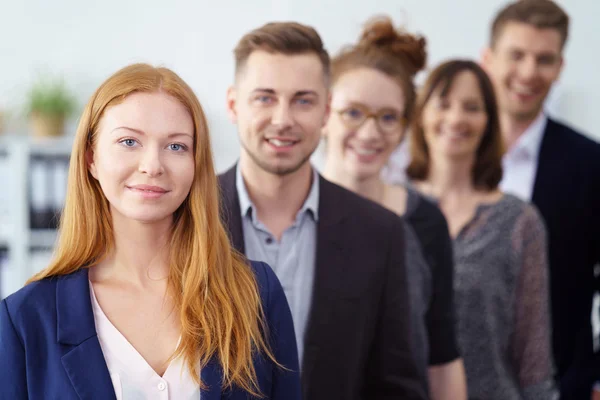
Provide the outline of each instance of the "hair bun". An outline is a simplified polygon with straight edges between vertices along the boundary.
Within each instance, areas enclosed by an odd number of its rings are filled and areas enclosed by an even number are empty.
[[[366,23],[361,34],[358,46],[370,47],[374,46],[395,56],[402,60],[413,76],[425,67],[427,58],[426,47],[426,40],[424,37],[413,35],[401,30],[396,30],[390,17],[385,16],[373,18]]]

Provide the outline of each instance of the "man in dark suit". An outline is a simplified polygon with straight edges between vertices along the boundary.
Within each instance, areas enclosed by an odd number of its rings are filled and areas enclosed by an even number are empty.
[[[402,220],[394,214],[377,205],[323,179],[310,164],[309,159],[319,143],[321,130],[329,115],[329,57],[317,32],[307,26],[295,23],[271,23],[250,32],[241,39],[235,50],[236,65],[235,84],[228,90],[227,103],[229,115],[238,128],[241,150],[239,163],[219,178],[223,196],[224,217],[235,247],[249,258],[267,262],[272,266],[282,283],[292,311],[300,355],[304,398],[312,400],[351,399],[427,399],[426,367],[411,345],[410,307],[408,295],[408,279],[404,261],[404,238]]]
[[[503,160],[504,174],[501,188],[535,204],[544,218],[548,229],[554,354],[558,382],[562,400],[600,398],[600,391],[592,393],[594,382],[600,382],[600,355],[594,345],[591,321],[598,310],[591,307],[599,285],[593,270],[600,262],[600,146],[569,127],[547,116],[543,110],[543,105],[551,87],[558,78],[563,64],[563,50],[568,35],[569,17],[558,5],[549,0],[524,0],[509,4],[497,14],[492,25],[490,46],[484,51],[483,64],[493,80],[498,98],[503,131],[508,151]]]

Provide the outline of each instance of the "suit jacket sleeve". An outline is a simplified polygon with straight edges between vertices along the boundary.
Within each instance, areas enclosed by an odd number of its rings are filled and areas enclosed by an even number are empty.
[[[24,348],[21,340],[18,336],[9,313],[6,299],[0,303],[0,359],[3,365],[2,372],[0,375],[0,399],[23,400],[28,399],[27,390],[25,356]]]
[[[285,369],[275,366],[274,369],[271,391],[271,399],[276,400],[301,400],[301,393],[299,371],[299,365],[294,327],[290,309],[282,287],[277,277],[270,267],[266,263],[261,263],[265,271],[267,279],[268,295],[268,305],[267,316],[269,323],[269,330],[271,341],[271,349],[275,358]]]
[[[428,399],[427,383],[423,378],[426,374],[427,365],[423,362],[426,358],[414,353],[416,347],[412,345],[412,336],[410,320],[411,308],[408,289],[409,285],[404,254],[404,234],[402,221],[399,217],[393,224],[389,236],[385,236],[389,243],[384,287],[373,345],[368,365],[367,390],[370,399]]]

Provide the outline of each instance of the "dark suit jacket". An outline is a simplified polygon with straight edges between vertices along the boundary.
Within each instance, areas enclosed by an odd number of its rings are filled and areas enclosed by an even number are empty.
[[[116,399],[112,383],[96,332],[88,281],[88,269],[82,269],[72,274],[32,283],[0,302],[0,400],[38,399],[85,400],[98,399],[107,400]],[[260,388],[266,399],[301,399],[296,344],[291,316],[283,290],[271,268],[263,263],[252,263],[258,282],[269,329],[273,334],[272,348],[279,363],[296,372],[284,372],[267,359],[257,356],[255,360],[256,371]],[[215,359],[201,369],[201,378],[209,389],[201,392],[201,400],[231,399],[244,400],[249,398],[247,393],[235,388],[226,392],[221,389],[222,373]]]
[[[316,265],[311,309],[305,339],[305,350],[301,372],[304,398],[308,400],[399,399],[425,399],[427,390],[426,383],[419,379],[425,366],[417,365],[410,343],[409,304],[407,274],[404,266],[403,231],[402,220],[393,213],[320,177]],[[240,206],[236,186],[235,167],[219,177],[223,198],[224,220],[229,229],[233,245],[243,253],[244,247]]]
[[[539,160],[532,201],[539,209],[546,223],[549,235],[549,254],[554,353],[563,399],[588,399],[593,380],[600,380],[600,369],[599,354],[593,354],[590,318],[593,294],[600,286],[593,274],[594,265],[600,263],[600,145],[564,125],[549,118],[540,149]]]

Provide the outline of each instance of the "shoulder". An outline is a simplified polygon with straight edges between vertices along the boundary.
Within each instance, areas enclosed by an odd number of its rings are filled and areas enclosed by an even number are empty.
[[[41,332],[46,330],[42,327],[52,326],[56,318],[56,285],[59,278],[50,278],[30,283],[2,301],[6,308],[6,316],[17,331],[23,334],[26,332]]]
[[[81,279],[87,270],[83,268],[75,272],[67,275],[50,277],[28,284],[3,300],[10,316],[16,326],[29,326],[37,321],[42,324],[47,322],[56,318],[57,290],[58,283],[76,279]]]
[[[40,307],[53,302],[56,296],[56,284],[59,278],[54,277],[52,278],[47,278],[40,281],[33,282],[25,286],[5,299],[6,305],[10,314],[15,315],[32,312]]]
[[[557,142],[560,142],[562,148],[566,147],[571,151],[577,151],[578,156],[584,156],[594,157],[594,160],[600,162],[600,144],[581,132],[578,131],[566,124],[557,120],[548,117],[548,123],[546,131],[548,135],[554,136]]]
[[[506,214],[511,214],[515,216],[514,223],[515,227],[514,232],[520,235],[527,234],[524,232],[537,232],[537,234],[544,234],[546,228],[544,222],[543,218],[537,207],[533,204],[525,201],[511,194],[504,194],[502,201],[511,212]]]

